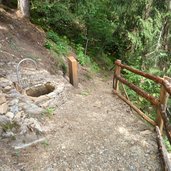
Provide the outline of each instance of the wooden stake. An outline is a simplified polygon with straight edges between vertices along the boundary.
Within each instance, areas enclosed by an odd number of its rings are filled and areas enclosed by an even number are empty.
[[[157,119],[156,117],[157,124],[159,127],[161,134],[163,133],[163,127],[164,125],[162,115],[163,111],[161,109],[161,104],[164,111],[166,111],[166,110],[168,98],[169,95],[168,94],[164,86],[165,85],[161,85],[160,94],[160,99],[159,97],[160,105],[159,107],[158,105],[157,112]],[[171,78],[167,77],[164,77],[164,80],[168,81],[170,80],[171,82]]]
[[[78,65],[76,60],[73,56],[69,56],[68,59],[69,74],[70,82],[74,87],[78,87]]]
[[[113,86],[114,90],[118,91],[119,89],[119,85],[118,84],[119,82],[117,78],[116,77],[116,76],[120,76],[121,67],[118,65],[116,65],[114,73],[113,82]],[[117,64],[121,64],[121,60],[117,60],[117,62],[116,60]]]
[[[130,101],[129,97],[126,90],[125,86],[122,82],[121,85],[122,87],[127,100]],[[130,107],[131,112],[132,110],[132,108]]]
[[[157,141],[159,150],[163,163],[163,165],[164,171],[171,171],[171,163],[169,159],[167,151],[163,142],[163,139],[161,135],[160,130],[158,126],[156,126],[157,137]]]
[[[167,115],[166,110],[165,111],[162,105],[161,108],[162,114],[161,112],[163,120],[166,133],[168,139],[171,145],[171,125],[169,119]]]

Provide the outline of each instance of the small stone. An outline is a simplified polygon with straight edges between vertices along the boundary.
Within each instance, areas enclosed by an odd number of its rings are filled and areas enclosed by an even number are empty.
[[[0,115],[0,126],[3,126],[9,123],[10,123],[10,119],[4,115]]]
[[[26,114],[27,113],[33,115],[41,114],[43,111],[43,109],[32,103],[31,104],[29,103],[30,104],[25,104],[23,107],[23,108]]]
[[[14,115],[19,112],[18,105],[15,105],[10,107],[10,112],[14,113]]]
[[[131,141],[131,145],[134,145],[136,143],[133,141]]]
[[[150,130],[143,130],[145,131],[141,131],[140,134],[143,135],[148,135],[152,133]]]
[[[126,154],[126,153],[124,153],[123,155],[125,158]]]
[[[7,138],[14,137],[14,133],[10,131],[6,132],[3,132],[2,135],[3,138]]]
[[[13,83],[9,80],[4,78],[0,78],[0,87],[3,88],[8,87],[6,86],[11,86]]]
[[[101,101],[97,100],[94,104],[93,106],[99,108],[103,105],[102,104]]]
[[[15,99],[14,99],[9,102],[9,106],[17,105],[19,101],[17,98]]]
[[[16,91],[18,90],[13,89],[11,91],[10,89],[9,96],[9,97],[14,98],[18,98],[22,96],[19,92]]]
[[[11,91],[10,90],[13,88],[11,86],[7,86],[4,88],[5,92]]]
[[[18,112],[18,114],[17,112],[14,118],[15,119],[17,120],[21,118],[22,114],[22,112]]]
[[[14,29],[13,25],[9,24],[9,26],[13,31]]]
[[[0,114],[5,114],[7,112],[8,108],[8,104],[6,103],[4,103],[0,105]]]
[[[120,158],[119,157],[116,158],[119,162]]]
[[[6,100],[5,96],[0,96],[0,105],[6,102]]]
[[[9,119],[13,119],[14,118],[14,114],[11,112],[7,112],[6,115]]]
[[[44,131],[42,128],[42,127],[41,123],[36,120],[38,119],[32,118],[27,119],[29,118],[25,119],[21,126],[20,131],[21,129],[20,134],[26,134],[24,133],[28,132],[28,128],[33,131],[37,133],[43,133]]]

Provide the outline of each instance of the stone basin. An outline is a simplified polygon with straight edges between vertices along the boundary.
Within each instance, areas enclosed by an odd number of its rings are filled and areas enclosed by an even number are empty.
[[[44,84],[40,84],[29,88],[25,90],[25,93],[29,96],[34,97],[38,97],[44,95],[46,95],[54,91],[55,90],[55,86],[53,85],[49,82],[48,82]]]

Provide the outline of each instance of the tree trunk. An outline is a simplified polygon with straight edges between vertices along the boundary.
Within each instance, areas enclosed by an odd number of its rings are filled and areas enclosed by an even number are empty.
[[[167,16],[165,19],[165,22],[163,34],[163,44],[164,50],[169,51],[170,51],[171,42],[170,44],[171,39],[170,41],[171,38],[169,37],[171,29],[171,23],[170,25],[171,20],[170,22],[170,17]],[[168,5],[168,13],[171,12],[171,0],[167,1]]]
[[[29,10],[29,0],[18,0],[18,8],[20,12],[22,18],[23,17],[29,18],[30,15]]]

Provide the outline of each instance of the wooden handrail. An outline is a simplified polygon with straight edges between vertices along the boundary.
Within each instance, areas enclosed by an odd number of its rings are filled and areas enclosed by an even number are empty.
[[[122,69],[126,69],[134,73],[142,76],[151,80],[152,80],[157,83],[162,84],[163,82],[163,78],[156,76],[155,76],[151,74],[146,73],[137,69],[135,69],[127,65],[125,65],[121,63],[120,64],[120,60],[117,60],[115,63],[116,65],[121,67]]]
[[[165,121],[163,117],[163,111],[161,111],[161,107],[160,106],[162,105],[166,107],[168,96],[169,93],[171,96],[171,78],[167,77],[162,78],[157,76],[152,75],[131,67],[127,65],[122,64],[121,60],[117,60],[115,63],[116,67],[115,67],[113,84],[114,92],[114,93],[118,95],[118,96],[132,107],[135,111],[139,113],[141,117],[142,117],[146,120],[153,125],[155,125],[153,124],[148,116],[144,117],[143,117],[145,114],[144,115],[142,111],[137,110],[137,107],[130,102],[129,100],[125,100],[124,95],[123,97],[120,93],[119,95],[119,82],[120,82],[126,85],[133,90],[139,95],[141,96],[150,102],[157,110],[157,113],[156,124],[159,126],[161,133],[163,129],[163,126],[165,126],[164,122],[163,124],[163,120]],[[125,69],[130,71],[138,75],[142,76],[155,82],[156,83],[161,85],[160,94],[160,95],[159,99],[156,98],[143,90],[136,85],[132,83],[128,82],[129,81],[122,77],[121,73],[121,69]],[[129,101],[130,103],[127,102]]]
[[[171,83],[170,85],[169,81],[165,80],[163,81],[163,85],[168,93],[169,93],[170,96],[171,94]]]
[[[138,87],[132,83],[128,82],[127,80],[120,76],[115,75],[117,76],[115,76],[116,78],[117,79],[121,82],[129,87],[133,90],[139,95],[143,97],[149,101],[150,101],[151,104],[155,106],[158,106],[160,104],[159,100],[158,100],[154,97],[151,95],[147,93],[143,90]]]
[[[167,92],[171,95],[171,84],[169,82],[158,76],[155,76],[151,74],[146,73],[137,69],[135,69],[127,65],[122,64],[120,60],[116,60],[115,63],[115,64],[123,69],[126,69],[136,74],[140,75],[153,81],[157,83],[158,84],[160,84],[164,86]]]
[[[115,94],[124,101],[133,109],[144,119],[152,125],[155,126],[157,125],[156,122],[151,119],[147,116],[139,109],[134,105],[127,99],[123,96],[119,94],[116,90],[113,90],[114,94]]]
[[[115,62],[116,65],[114,73],[113,82],[113,92],[120,98],[124,101],[133,109],[144,119],[151,124],[151,125],[156,126],[157,138],[158,146],[162,156],[163,162],[165,169],[163,170],[171,171],[171,164],[167,155],[167,151],[163,143],[162,135],[163,129],[164,126],[167,137],[171,145],[171,123],[170,125],[169,120],[167,117],[166,110],[169,93],[171,96],[171,78],[164,76],[163,78],[149,74],[139,70],[133,68],[127,65],[122,64],[120,59]],[[150,118],[129,100],[129,98],[125,92],[126,96],[126,97],[122,95],[119,89],[119,82],[121,82],[121,84],[124,84],[141,96],[147,100],[155,107],[157,114],[156,121],[154,121]],[[158,84],[160,84],[160,94],[159,99],[156,98],[143,90],[136,85],[123,78],[121,74],[121,69],[125,69],[142,76],[153,81]]]

